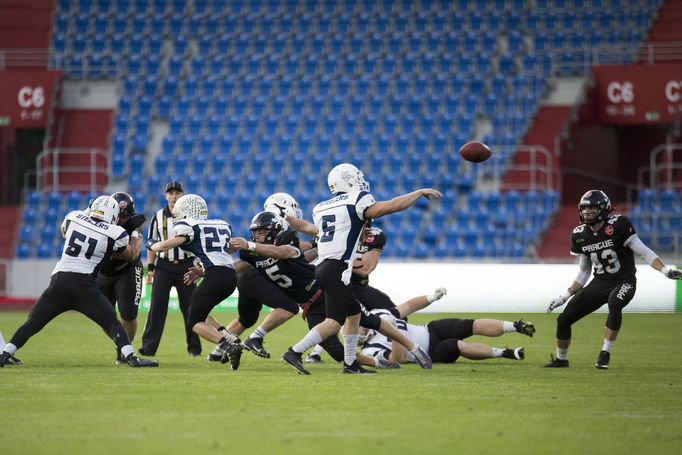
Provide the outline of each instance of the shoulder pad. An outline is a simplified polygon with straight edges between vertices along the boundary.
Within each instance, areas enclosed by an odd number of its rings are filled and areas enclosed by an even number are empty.
[[[583,225],[580,225],[575,228],[574,228],[573,232],[574,234],[578,234],[584,232],[585,228],[585,227],[584,223]]]

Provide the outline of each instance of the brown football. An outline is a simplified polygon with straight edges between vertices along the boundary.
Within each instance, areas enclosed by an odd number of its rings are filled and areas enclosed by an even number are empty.
[[[486,160],[490,157],[492,153],[489,147],[483,143],[478,141],[474,141],[464,144],[460,149],[460,153],[462,157],[466,160],[471,162],[478,163],[482,162]]]

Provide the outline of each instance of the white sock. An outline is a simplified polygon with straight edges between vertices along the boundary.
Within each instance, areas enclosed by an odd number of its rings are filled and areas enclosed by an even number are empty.
[[[292,347],[293,351],[299,354],[303,353],[315,345],[323,341],[321,336],[313,327],[306,336]]]
[[[497,358],[502,357],[504,350],[505,349],[499,348],[491,347],[492,354],[492,358]]]
[[[505,321],[503,321],[503,332],[505,333],[517,331],[516,330],[513,322]]]
[[[262,325],[261,325],[248,337],[251,338],[263,338],[267,335],[268,331],[262,328]]]
[[[615,340],[613,341],[609,341],[611,340],[604,339],[604,341],[602,349],[604,351],[611,352],[613,346],[615,342]]]
[[[16,346],[14,344],[10,343],[7,343],[4,348],[4,352],[8,352],[10,355],[14,355],[17,351],[18,350]]]
[[[239,337],[228,330],[224,329],[220,331],[219,332],[223,338],[224,337],[226,341],[232,343],[236,342],[239,338]]]
[[[557,347],[556,349],[557,359],[564,360],[568,360],[568,348],[559,348]]]
[[[356,353],[357,345],[359,334],[354,334],[350,335],[343,335],[344,341],[344,363],[351,366],[356,359]]]
[[[126,358],[130,355],[134,353],[134,350],[132,345],[129,344],[121,348],[121,351],[123,358]]]
[[[447,292],[446,288],[440,287],[439,286],[432,294],[427,296],[427,300],[430,304],[431,303],[442,298],[443,296],[447,294]]]
[[[322,354],[324,350],[319,344],[317,345],[316,345],[310,355],[316,355],[321,357]]]

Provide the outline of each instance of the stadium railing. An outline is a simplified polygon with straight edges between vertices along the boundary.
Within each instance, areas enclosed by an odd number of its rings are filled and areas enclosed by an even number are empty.
[[[107,150],[98,148],[48,148],[40,153],[37,158],[36,175],[37,190],[42,192],[49,191],[63,192],[68,191],[86,191],[93,192],[98,190],[98,175],[104,176],[105,182],[109,175]],[[60,180],[66,174],[72,174],[89,175],[84,183],[65,183]],[[70,164],[61,164],[66,162]]]

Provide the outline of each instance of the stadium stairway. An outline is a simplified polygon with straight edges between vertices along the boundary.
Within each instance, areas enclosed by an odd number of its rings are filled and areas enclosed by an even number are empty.
[[[19,216],[20,208],[16,206],[0,206],[0,259],[8,259],[14,256],[13,244],[14,245],[17,232],[17,227],[20,221]]]
[[[554,141],[571,110],[573,106],[555,105],[541,106],[531,126],[523,141],[523,145],[539,145],[543,146],[550,151],[554,150]],[[530,181],[529,171],[515,171],[506,173],[503,183],[503,188],[513,188]],[[517,153],[514,158],[514,165],[527,165],[530,161],[530,153]],[[558,182],[558,157],[554,155],[554,171],[553,180],[555,189]],[[539,160],[539,165],[543,162]],[[542,174],[538,177],[542,178]]]
[[[682,27],[679,25],[682,24],[682,0],[666,0],[660,10],[658,18],[655,22],[650,32],[649,42],[678,42],[682,41]]]
[[[25,49],[49,49],[54,4],[54,0],[1,0],[0,5],[0,49],[14,48]]]
[[[538,257],[545,259],[566,259],[571,257],[569,250],[570,248],[570,235],[572,231],[579,223],[577,208],[573,203],[567,205],[563,205],[557,213],[553,223],[550,228],[546,231],[544,239],[538,249]]]

